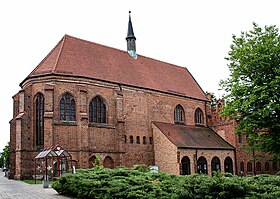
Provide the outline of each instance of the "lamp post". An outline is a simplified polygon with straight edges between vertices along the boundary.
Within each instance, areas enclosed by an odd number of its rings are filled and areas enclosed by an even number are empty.
[[[47,158],[45,158],[45,172],[44,177],[43,188],[48,188],[49,186],[48,174],[47,169],[48,171],[47,162]]]

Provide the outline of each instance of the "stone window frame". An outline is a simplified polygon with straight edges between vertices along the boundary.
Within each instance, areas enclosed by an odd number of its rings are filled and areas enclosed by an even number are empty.
[[[195,121],[195,125],[204,125],[204,121],[203,112],[201,109],[202,108],[196,108],[194,116]]]
[[[59,106],[60,113],[59,117],[61,122],[76,122],[76,102],[74,97],[70,92],[66,92],[60,97]]]
[[[35,132],[35,146],[44,146],[44,103],[45,99],[43,94],[41,93],[37,93],[35,96]]]
[[[98,95],[94,96],[96,97],[93,97],[89,104],[89,123],[106,124],[107,124],[107,108],[106,101],[102,96]]]
[[[177,124],[185,124],[185,112],[183,107],[179,104],[174,108],[174,123]]]

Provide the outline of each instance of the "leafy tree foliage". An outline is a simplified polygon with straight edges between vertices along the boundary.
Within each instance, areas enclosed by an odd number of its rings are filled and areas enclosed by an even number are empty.
[[[2,153],[0,153],[0,167],[1,169],[4,165],[4,159]]]
[[[2,167],[4,166],[8,168],[10,163],[10,144],[8,141],[8,143],[3,150],[2,154],[1,152],[0,163],[1,167]]]
[[[233,41],[226,59],[229,63],[230,76],[227,80],[223,80],[219,83],[226,92],[225,98],[226,102],[223,112],[224,116],[230,116],[238,121],[238,125],[236,129],[237,133],[248,135],[248,142],[250,149],[255,149],[264,151],[274,155],[274,159],[280,159],[280,138],[279,134],[280,130],[280,35],[276,26],[266,26],[263,28],[253,22],[253,29],[247,32],[241,32],[240,36],[233,35]]]
[[[211,99],[211,107],[214,111],[216,108],[217,99],[213,92],[210,92],[206,91],[205,93],[208,98],[208,95]]]

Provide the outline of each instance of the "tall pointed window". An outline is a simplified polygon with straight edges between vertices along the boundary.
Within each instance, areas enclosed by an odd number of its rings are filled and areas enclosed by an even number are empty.
[[[184,124],[185,120],[185,115],[184,110],[181,105],[177,105],[175,108],[174,113],[174,119],[175,123]]]
[[[197,108],[195,112],[195,124],[199,125],[203,125],[203,113],[201,109],[199,108]]]
[[[89,105],[89,122],[100,123],[106,123],[106,106],[103,100],[98,96],[96,96],[96,97],[92,99]]]
[[[68,93],[64,94],[60,100],[60,120],[63,121],[76,121],[76,106],[74,98]]]
[[[44,144],[44,96],[40,93],[36,96],[35,101],[35,132],[36,130],[35,140],[36,146],[43,146]]]

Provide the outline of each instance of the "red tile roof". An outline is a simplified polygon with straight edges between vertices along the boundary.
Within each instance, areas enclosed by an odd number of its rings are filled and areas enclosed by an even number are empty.
[[[65,35],[62,39],[47,56],[29,75],[21,84],[22,85],[27,79],[38,76],[51,74],[76,76],[90,78],[127,85],[155,90],[203,100],[208,100],[200,87],[186,68],[180,67],[175,65],[139,55],[137,59],[133,59],[127,52],[80,39],[71,36]]]
[[[197,126],[179,125],[167,123],[153,122],[156,127],[175,145],[179,148],[184,148],[207,149],[223,149],[232,150],[235,148],[227,142],[221,137],[219,135],[209,128],[205,127]]]

